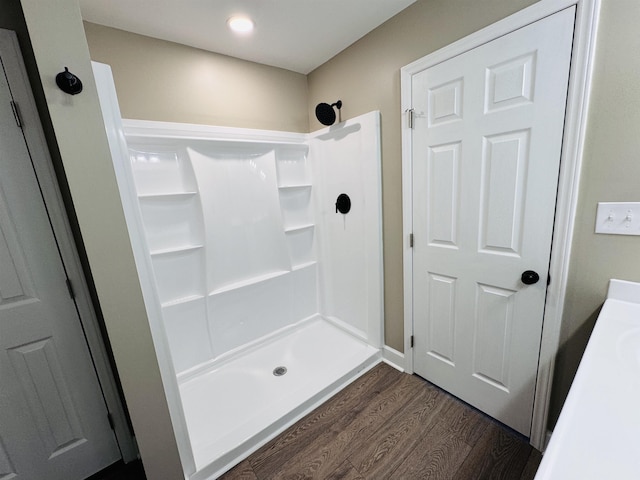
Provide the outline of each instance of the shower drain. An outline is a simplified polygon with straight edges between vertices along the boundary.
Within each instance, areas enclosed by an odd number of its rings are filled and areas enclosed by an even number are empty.
[[[276,376],[281,376],[287,373],[287,368],[283,366],[277,366],[273,371],[273,375]]]

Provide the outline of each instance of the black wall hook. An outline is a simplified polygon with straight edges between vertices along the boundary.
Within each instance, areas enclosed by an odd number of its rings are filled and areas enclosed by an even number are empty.
[[[75,95],[82,92],[83,86],[81,80],[76,76],[70,72],[66,66],[65,71],[59,73],[56,77],[56,83],[59,88],[64,92],[71,95]]]

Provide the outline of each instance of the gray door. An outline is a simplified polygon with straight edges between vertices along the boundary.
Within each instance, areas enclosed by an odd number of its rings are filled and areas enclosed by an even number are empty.
[[[85,478],[121,458],[114,434],[110,427],[105,403],[74,302],[67,289],[66,276],[25,140],[12,111],[12,97],[3,63],[0,75],[0,479],[77,480]]]

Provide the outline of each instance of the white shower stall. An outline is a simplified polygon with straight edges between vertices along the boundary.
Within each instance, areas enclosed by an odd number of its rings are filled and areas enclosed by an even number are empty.
[[[93,64],[117,178],[148,316],[185,477],[194,480],[215,478],[380,361],[383,341],[383,301],[379,112],[372,112],[310,134],[229,128],[121,119],[109,66]],[[336,199],[341,193],[350,196],[351,210],[344,214],[337,211]]]

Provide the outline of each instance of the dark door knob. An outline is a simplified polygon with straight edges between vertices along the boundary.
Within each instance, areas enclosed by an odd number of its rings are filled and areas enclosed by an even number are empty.
[[[534,284],[538,282],[540,278],[538,274],[534,271],[530,270],[526,270],[528,271],[523,272],[521,276],[521,280],[524,284],[529,285]]]

